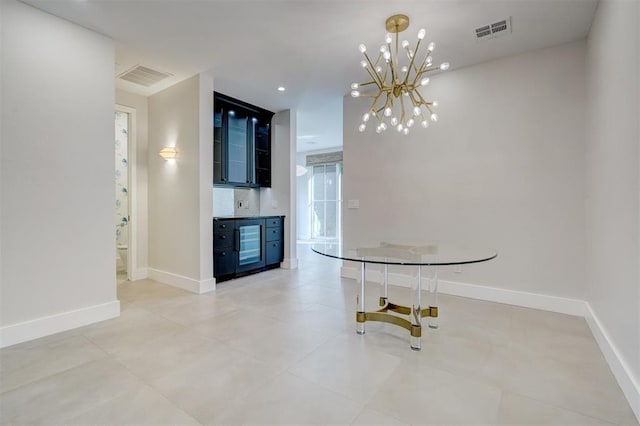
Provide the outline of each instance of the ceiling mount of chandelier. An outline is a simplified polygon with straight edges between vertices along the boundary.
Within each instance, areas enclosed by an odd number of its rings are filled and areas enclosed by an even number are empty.
[[[359,130],[364,132],[370,120],[376,122],[376,132],[380,133],[391,127],[406,135],[417,122],[424,128],[429,127],[431,121],[437,121],[438,117],[433,110],[437,105],[437,101],[427,101],[418,89],[429,84],[430,79],[426,75],[432,71],[449,69],[449,64],[445,62],[438,66],[432,64],[432,54],[436,43],[430,42],[426,48],[426,52],[420,57],[419,50],[426,33],[425,29],[420,29],[417,35],[418,40],[413,50],[406,39],[399,43],[399,33],[407,29],[409,25],[409,18],[403,14],[390,16],[386,21],[387,35],[377,54],[375,61],[370,57],[364,44],[360,44],[359,49],[365,58],[360,63],[372,80],[362,83],[351,84],[351,97],[371,97],[373,101],[368,112],[363,115]],[[376,89],[370,93],[365,91],[370,88]],[[392,45],[393,39],[395,33],[395,46]]]

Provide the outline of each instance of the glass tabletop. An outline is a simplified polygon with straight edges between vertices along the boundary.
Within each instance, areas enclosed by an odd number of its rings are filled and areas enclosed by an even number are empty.
[[[457,265],[484,262],[497,257],[497,253],[494,249],[462,247],[436,243],[417,244],[413,245],[384,242],[364,247],[349,247],[340,243],[314,243],[311,248],[315,252],[322,255],[339,259],[359,262],[394,265]]]

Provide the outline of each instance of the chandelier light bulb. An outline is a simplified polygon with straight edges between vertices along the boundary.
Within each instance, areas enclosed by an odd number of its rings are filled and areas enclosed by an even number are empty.
[[[423,79],[422,77],[420,84],[421,86],[425,86],[429,84],[430,80],[428,77],[424,77]]]
[[[402,131],[404,135],[408,135],[409,131],[409,128],[407,127],[405,127]]]
[[[385,37],[385,43],[390,44],[392,41],[392,37],[390,33],[387,33]]]
[[[409,53],[408,54],[410,58],[413,58],[415,53],[413,50],[409,50]]]
[[[363,116],[363,122],[367,122],[369,120],[370,116],[370,114],[369,113],[365,113]]]
[[[358,83],[352,83],[351,85],[351,89],[354,89],[352,90],[358,89],[359,85]]]
[[[377,72],[380,73],[382,72],[382,68],[379,66],[377,66],[376,69]]]
[[[363,124],[360,124],[359,128],[358,128],[360,132],[364,132],[366,128],[366,126],[363,122]]]
[[[396,128],[396,129],[398,132],[402,132],[403,128],[402,124],[398,124]]]
[[[408,71],[408,67],[407,66],[403,66],[401,69],[402,72],[405,73]]]
[[[367,61],[363,60],[360,63],[360,65],[363,67],[361,68],[366,68],[367,66]]]
[[[438,121],[438,117],[437,114],[433,113],[432,113],[430,117],[431,121],[436,122]]]
[[[438,105],[438,101],[433,101],[432,104],[433,107],[437,107]]]
[[[415,116],[417,116],[421,114],[421,110],[419,106],[415,106],[413,110],[414,117]]]
[[[407,48],[409,45],[409,41],[407,40],[403,40],[401,45],[402,45],[403,48]]]
[[[433,41],[428,44],[427,50],[431,52],[435,49],[435,43]]]
[[[423,28],[424,29],[420,29],[417,36],[419,40],[420,40],[424,39],[426,32],[427,31]]]
[[[415,122],[412,118],[407,121],[406,126],[409,128],[413,126]]]
[[[391,116],[392,111],[390,107],[386,107],[384,111],[384,115],[387,117]]]
[[[425,62],[427,66],[430,66],[431,65],[433,60],[431,56],[429,56],[426,60]]]
[[[382,131],[385,131],[387,128],[386,122],[385,124],[384,122],[380,124],[380,127]]]
[[[355,98],[360,96],[360,92],[358,90],[354,90],[351,92],[351,96]]]
[[[376,133],[381,133],[382,131],[382,129],[380,125],[376,127]]]
[[[447,62],[445,62],[441,64],[440,67],[441,70],[448,70],[450,66],[451,65]]]
[[[389,62],[391,55],[389,51],[385,51],[383,54],[384,59]]]
[[[390,122],[392,126],[396,126],[398,123],[398,121],[396,117],[392,117],[390,121]]]
[[[430,124],[429,123],[427,120],[423,120],[421,123],[421,126],[424,128],[428,128]]]
[[[361,53],[365,53],[366,51],[366,46],[364,44],[360,44],[359,46],[359,50]]]

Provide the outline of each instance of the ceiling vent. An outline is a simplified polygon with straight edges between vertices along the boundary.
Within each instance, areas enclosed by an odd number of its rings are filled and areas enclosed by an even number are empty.
[[[150,68],[139,65],[137,65],[132,68],[119,75],[119,78],[133,83],[147,87],[150,87],[164,79],[172,76],[173,74],[161,72]]]
[[[475,36],[477,41],[488,40],[497,37],[509,34],[511,33],[511,17],[507,18],[490,24],[484,25],[475,29]]]

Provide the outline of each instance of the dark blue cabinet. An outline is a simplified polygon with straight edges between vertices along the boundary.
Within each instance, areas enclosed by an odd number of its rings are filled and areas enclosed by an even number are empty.
[[[214,151],[213,155],[214,171],[214,184],[220,186],[249,187],[271,187],[271,120],[274,113],[219,93],[214,91]]]
[[[219,282],[244,275],[278,267],[284,256],[283,223],[284,225],[284,216],[271,216],[267,217],[241,218],[214,218],[213,225],[213,250],[214,272],[215,279]]]

